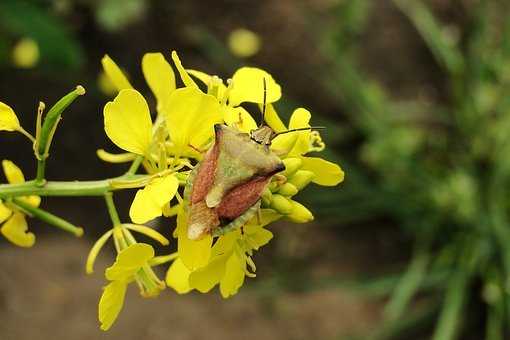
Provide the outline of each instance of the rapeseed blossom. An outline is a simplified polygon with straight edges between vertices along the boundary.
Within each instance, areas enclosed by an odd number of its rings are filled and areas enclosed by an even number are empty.
[[[3,224],[0,231],[4,237],[14,244],[21,247],[32,247],[34,244],[36,239],[34,233],[28,232],[28,228],[25,213],[15,202],[2,202],[0,199],[0,224]],[[5,176],[9,184],[17,184],[24,183],[25,179],[21,169],[12,162],[8,160],[3,160],[2,165]],[[41,200],[39,196],[31,195],[29,196],[16,198],[29,205],[37,208],[40,204]]]
[[[173,235],[177,240],[177,252],[156,261],[152,247],[131,241],[127,248],[120,249],[116,263],[107,271],[106,276],[110,282],[105,289],[100,305],[100,318],[103,330],[111,326],[121,309],[127,283],[140,279],[141,270],[150,270],[151,264],[173,261],[166,274],[166,284],[182,295],[193,290],[205,293],[218,286],[222,296],[226,298],[236,294],[247,278],[255,276],[256,266],[253,259],[255,252],[268,243],[274,236],[268,228],[269,224],[280,219],[303,223],[313,220],[313,213],[293,197],[312,182],[323,186],[335,186],[343,180],[343,172],[337,164],[308,154],[321,151],[326,147],[318,132],[308,130],[285,133],[290,130],[310,127],[311,113],[303,108],[295,109],[287,126],[282,122],[273,104],[282,97],[281,87],[268,72],[252,66],[238,69],[227,82],[198,70],[185,69],[176,52],[172,52],[171,58],[183,87],[178,87],[172,66],[161,53],[148,53],[142,59],[142,71],[156,102],[156,107],[151,110],[142,94],[132,86],[128,78],[109,56],[103,58],[104,73],[118,91],[117,96],[104,107],[105,131],[110,140],[126,153],[114,154],[99,149],[98,154],[103,160],[111,162],[134,162],[138,159],[149,176],[142,181],[135,180],[112,185],[131,185],[138,190],[131,205],[130,218],[135,224],[143,224],[161,215],[168,216],[177,215]],[[259,127],[254,118],[242,105],[246,103],[256,104],[264,114],[264,122],[277,134],[270,146],[272,151],[280,157],[286,169],[273,177],[263,194],[259,205],[252,206],[258,211],[241,226],[217,236],[209,234],[195,241],[188,237],[188,201],[183,191],[192,170],[203,158],[205,153],[214,143],[214,124],[225,124],[244,133],[250,133]],[[129,268],[124,276],[112,276],[111,271],[119,266]],[[101,243],[115,233],[115,228],[103,236]],[[150,227],[141,226],[145,233],[149,233]],[[153,283],[157,286],[159,281],[154,277]]]

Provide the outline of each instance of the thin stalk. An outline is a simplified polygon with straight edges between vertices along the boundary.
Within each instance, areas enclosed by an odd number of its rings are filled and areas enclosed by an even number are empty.
[[[130,167],[126,173],[126,175],[134,175],[138,169],[145,157],[138,155],[132,163]]]
[[[63,230],[71,233],[80,238],[84,233],[83,228],[74,225],[66,221],[59,217],[39,208],[33,206],[20,199],[14,198],[12,203],[33,216],[41,220],[59,228]]]
[[[113,200],[113,194],[109,192],[104,195],[104,196],[107,208],[109,214],[114,227],[118,227],[122,225],[121,224],[120,219]]]
[[[32,195],[45,196],[104,196],[106,193],[122,189],[112,186],[112,182],[119,180],[133,180],[142,179],[149,176],[145,175],[126,175],[124,176],[94,181],[48,181],[42,186],[38,186],[35,180],[29,181],[19,184],[0,184],[0,199],[22,196]]]

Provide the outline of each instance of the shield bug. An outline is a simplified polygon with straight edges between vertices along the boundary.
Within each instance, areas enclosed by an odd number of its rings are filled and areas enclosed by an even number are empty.
[[[187,203],[186,210],[188,217],[188,239],[197,240],[208,234],[219,236],[233,229],[241,227],[253,217],[260,208],[261,196],[273,176],[286,169],[283,162],[274,152],[270,150],[271,141],[279,134],[295,131],[311,129],[307,128],[284,131],[276,134],[269,126],[264,125],[266,86],[264,79],[264,99],[262,117],[259,127],[248,134],[226,125],[220,124],[215,125],[215,142],[206,153],[202,161],[197,164],[188,178],[184,193],[184,198]]]

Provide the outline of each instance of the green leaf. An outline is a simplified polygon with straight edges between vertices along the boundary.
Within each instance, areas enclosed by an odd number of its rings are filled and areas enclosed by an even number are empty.
[[[98,317],[101,324],[101,330],[106,331],[110,328],[117,318],[123,306],[124,302],[125,295],[127,287],[127,282],[123,280],[119,280],[112,282],[105,287],[102,295],[99,302],[99,312]]]
[[[455,74],[462,70],[464,62],[462,55],[456,45],[450,40],[445,32],[444,27],[441,27],[432,13],[420,0],[393,0],[394,2],[411,21],[414,25],[428,46],[438,62],[448,71]]]
[[[445,297],[439,318],[432,340],[452,340],[458,338],[458,333],[466,297],[468,290],[469,276],[467,271],[461,269],[452,275],[448,284]]]
[[[119,253],[115,262],[112,266],[106,269],[105,274],[106,278],[111,281],[116,280],[130,280],[140,269],[149,260],[154,257],[154,250],[152,246],[144,243],[136,243],[131,245]]]

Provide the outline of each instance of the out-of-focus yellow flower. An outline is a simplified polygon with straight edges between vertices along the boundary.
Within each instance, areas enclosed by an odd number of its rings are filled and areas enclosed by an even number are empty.
[[[101,71],[99,74],[97,79],[97,83],[99,90],[108,96],[112,96],[116,94],[118,91],[116,87],[104,71]]]
[[[114,61],[106,54],[102,59],[102,63],[104,72],[108,78],[118,91],[125,89],[131,89],[133,88],[129,81],[122,71]]]
[[[258,53],[260,49],[261,45],[261,39],[257,34],[252,31],[242,28],[233,30],[228,37],[228,46],[230,50],[235,56],[243,58],[250,57]]]
[[[37,65],[40,56],[39,47],[36,41],[30,38],[24,38],[17,42],[12,51],[12,61],[15,66],[19,68],[31,68]]]
[[[23,212],[14,205],[7,202],[0,201],[0,224],[3,223],[0,232],[12,243],[21,247],[32,247],[35,242],[35,235],[32,233],[27,231],[28,229],[26,218]],[[3,160],[2,165],[4,173],[9,184],[18,184],[26,182],[24,176],[21,170],[12,162],[8,160]],[[33,196],[20,197],[19,199],[24,201],[32,206],[37,207],[39,206],[41,200],[39,196],[31,195]]]

